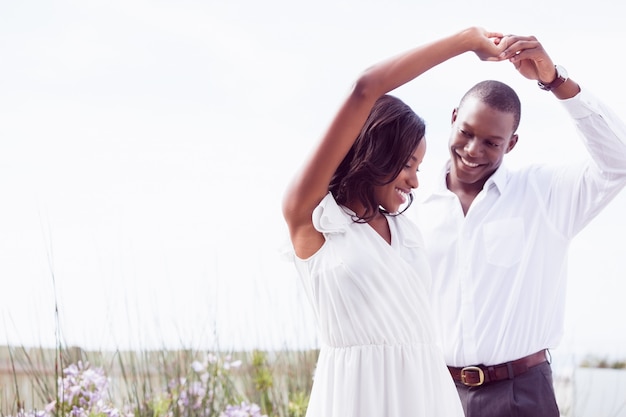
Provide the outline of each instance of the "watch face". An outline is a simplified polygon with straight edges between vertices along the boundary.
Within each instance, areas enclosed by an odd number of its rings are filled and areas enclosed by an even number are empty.
[[[566,80],[568,78],[568,74],[566,69],[560,65],[556,65],[555,67],[557,72],[557,78],[562,78]]]

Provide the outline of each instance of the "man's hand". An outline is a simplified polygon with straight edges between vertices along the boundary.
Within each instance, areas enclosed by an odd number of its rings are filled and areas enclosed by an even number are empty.
[[[554,63],[549,56],[539,41],[533,36],[523,36],[507,35],[502,38],[499,45],[503,50],[499,58],[502,60],[508,59],[523,76],[529,79],[539,81],[547,85],[556,79],[557,75]],[[551,92],[559,99],[566,99],[576,96],[580,91],[580,86],[570,78]]]
[[[500,45],[505,45],[502,53],[500,59],[508,59],[523,76],[529,79],[540,81],[544,83],[549,83],[556,78],[556,70],[553,62],[539,41],[533,36],[523,36],[507,35],[500,41]]]

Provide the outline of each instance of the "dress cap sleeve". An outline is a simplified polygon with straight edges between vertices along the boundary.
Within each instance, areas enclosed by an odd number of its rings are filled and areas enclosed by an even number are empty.
[[[335,201],[330,191],[315,209],[312,214],[312,221],[315,229],[322,233],[328,234],[339,233],[345,233],[348,228],[349,218],[339,205]]]

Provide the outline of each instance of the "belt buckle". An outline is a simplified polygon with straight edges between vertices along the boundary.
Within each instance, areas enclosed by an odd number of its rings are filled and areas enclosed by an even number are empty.
[[[461,381],[464,385],[472,387],[475,386],[479,386],[483,384],[484,382],[485,376],[483,371],[480,367],[474,366],[469,366],[461,369],[461,375],[460,373]],[[478,382],[468,382],[466,376],[466,372],[478,372],[479,380]]]

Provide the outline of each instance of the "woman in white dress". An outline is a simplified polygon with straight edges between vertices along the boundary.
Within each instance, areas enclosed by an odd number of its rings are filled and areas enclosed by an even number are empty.
[[[423,250],[421,235],[415,226],[400,213],[412,201],[411,190],[418,187],[417,171],[426,151],[424,122],[405,103],[387,93],[404,84],[440,63],[471,50],[484,60],[498,60],[500,34],[477,28],[471,28],[414,49],[370,67],[359,77],[318,145],[288,188],[283,201],[283,209],[295,255],[295,263],[317,319],[322,343],[306,417],[390,417],[421,416],[462,417],[463,413],[457,393],[435,340],[428,295],[430,272]]]

